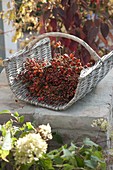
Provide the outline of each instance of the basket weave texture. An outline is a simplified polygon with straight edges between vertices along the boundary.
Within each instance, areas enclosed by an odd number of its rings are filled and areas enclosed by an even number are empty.
[[[97,55],[95,51],[86,43],[82,40],[75,36],[63,33],[55,32],[49,32],[51,33],[47,33],[40,35],[31,43],[24,49],[5,59],[4,61],[4,65],[6,72],[6,73],[8,80],[9,85],[12,91],[18,99],[24,101],[28,103],[47,108],[55,110],[64,110],[69,107],[78,100],[82,98],[94,88],[105,76],[113,66],[113,51],[106,55],[101,58]],[[25,84],[23,85],[21,81],[15,81],[15,79],[21,70],[22,70],[23,64],[27,58],[34,58],[42,60],[42,59],[50,61],[52,58],[51,52],[51,48],[49,36],[60,37],[68,38],[77,42],[84,46],[89,52],[91,56],[95,61],[95,65],[87,69],[83,69],[80,74],[78,83],[74,97],[67,103],[65,105],[61,105],[60,103],[56,106],[44,104],[38,102],[37,97],[32,97],[30,101],[29,98],[26,94],[28,93],[28,91]]]

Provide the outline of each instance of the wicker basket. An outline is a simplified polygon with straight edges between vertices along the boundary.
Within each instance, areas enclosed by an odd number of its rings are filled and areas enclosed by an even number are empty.
[[[49,33],[45,33],[41,35],[40,35],[28,45],[25,49],[20,51],[16,53],[12,56],[11,57],[4,60],[4,65],[10,88],[18,99],[38,106],[44,107],[55,110],[63,110],[67,108],[77,101],[78,100],[82,98],[88,93],[97,85],[99,81],[103,79],[108,72],[113,66],[113,51],[106,55],[101,58],[98,55],[89,45],[79,38],[72,35],[67,34],[58,32],[51,32]],[[36,97],[32,97],[30,101],[26,95],[28,92],[24,85],[19,81],[15,81],[15,79],[20,71],[21,71],[23,64],[23,63],[29,56],[29,58],[46,59],[51,60],[52,58],[51,53],[51,49],[49,36],[56,37],[61,37],[70,39],[75,41],[79,43],[87,49],[91,55],[92,58],[96,61],[94,66],[91,67],[87,69],[83,69],[79,77],[79,81],[77,87],[76,92],[74,96],[69,102],[62,106],[60,103],[56,106],[50,105],[39,103]]]

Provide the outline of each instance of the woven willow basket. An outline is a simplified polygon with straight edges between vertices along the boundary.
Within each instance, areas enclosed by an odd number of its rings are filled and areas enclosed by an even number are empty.
[[[47,108],[55,110],[63,110],[67,108],[77,101],[78,100],[82,98],[88,93],[98,84],[100,80],[102,80],[109,71],[113,66],[113,51],[106,55],[101,58],[98,55],[89,45],[79,38],[75,36],[63,33],[57,32],[51,32],[49,33],[45,33],[41,35],[40,35],[28,45],[25,49],[18,52],[11,56],[11,57],[4,60],[4,65],[10,88],[18,99],[24,101],[28,103]],[[56,37],[61,37],[73,40],[79,43],[86,48],[89,52],[91,56],[95,61],[95,65],[87,69],[83,69],[79,77],[79,81],[77,87],[76,92],[74,96],[69,102],[64,105],[60,104],[56,106],[50,105],[39,103],[36,97],[31,97],[31,101],[27,96],[28,90],[27,91],[26,86],[21,83],[21,81],[15,81],[15,79],[20,71],[21,71],[23,66],[23,62],[28,58],[45,59],[50,61],[52,59],[51,52],[50,39],[47,37],[51,37],[49,36]]]

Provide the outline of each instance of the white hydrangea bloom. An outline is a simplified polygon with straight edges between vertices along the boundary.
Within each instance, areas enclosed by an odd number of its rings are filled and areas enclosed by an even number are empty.
[[[90,125],[93,127],[98,127],[103,131],[107,131],[108,125],[108,121],[107,120],[103,118],[98,118],[100,119],[93,120],[92,124]]]
[[[38,133],[40,133],[40,134],[44,140],[47,140],[52,139],[51,128],[49,124],[49,123],[46,125],[40,125],[38,128]]]
[[[47,145],[46,141],[45,141],[41,138],[40,134],[30,133],[32,134],[28,134],[22,138],[19,138],[16,143],[15,151],[14,155],[16,162],[16,164],[23,164],[32,163],[32,161],[37,161],[41,157],[43,153],[46,153],[47,149]]]

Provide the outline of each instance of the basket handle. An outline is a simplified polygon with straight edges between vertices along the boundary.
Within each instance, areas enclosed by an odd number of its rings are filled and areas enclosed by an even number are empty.
[[[30,41],[30,43],[26,48],[30,50],[35,44],[35,43],[44,38],[51,36],[52,38],[52,36],[55,37],[61,37],[73,40],[79,43],[87,49],[92,57],[95,61],[101,60],[100,56],[84,41],[81,39],[73,35],[67,34],[68,33],[54,32],[47,32],[49,33],[45,33],[38,35],[38,36],[34,41],[33,39],[32,44]]]

